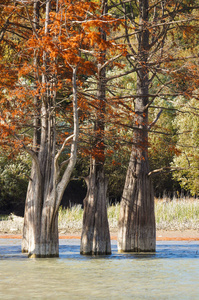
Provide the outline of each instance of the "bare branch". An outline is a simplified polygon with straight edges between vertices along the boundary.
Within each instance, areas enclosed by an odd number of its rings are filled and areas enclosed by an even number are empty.
[[[70,139],[74,137],[74,135],[75,134],[71,135],[65,139],[64,143],[63,143],[61,148],[60,149],[57,153],[55,157],[55,162],[57,162],[57,160],[58,160],[60,156],[63,151],[66,144]]]
[[[100,70],[104,68],[110,63],[114,61],[122,56],[122,54],[120,54],[108,60],[99,68]]]
[[[37,38],[38,40],[39,38],[34,25],[33,24],[32,20],[31,20],[29,12],[26,4],[25,3],[25,7],[27,15],[31,25],[32,29],[34,33]]]
[[[158,120],[160,116],[163,111],[163,109],[161,109],[152,123],[148,126],[148,130],[150,130],[152,126],[154,126]]]
[[[172,167],[162,167],[164,168],[157,169],[152,171],[148,173],[148,176],[152,176],[150,175],[166,172],[172,172],[182,170],[187,170],[188,168]]]

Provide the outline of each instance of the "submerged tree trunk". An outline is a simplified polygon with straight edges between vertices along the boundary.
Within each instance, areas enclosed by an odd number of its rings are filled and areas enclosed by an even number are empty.
[[[106,70],[104,66],[106,53],[105,51],[101,51],[98,66],[98,80],[96,104],[98,104],[98,108],[96,112],[96,117],[94,129],[96,137],[93,149],[93,156],[91,159],[89,178],[86,180],[87,184],[87,195],[84,201],[84,211],[80,253],[82,254],[95,255],[111,254],[111,248],[109,227],[107,213],[106,197],[107,187],[107,180],[105,177],[104,167],[105,153],[104,134],[105,128],[105,123],[104,119],[105,115],[106,102]],[[102,13],[103,15],[107,13],[107,0],[103,0],[102,3]],[[100,29],[101,37],[102,39],[106,40],[106,33]]]
[[[52,102],[55,100],[55,96],[50,95],[42,101],[41,112],[41,126],[40,143],[38,153],[32,151],[28,151],[32,157],[32,168],[31,177],[28,188],[26,202],[23,234],[22,247],[22,252],[28,252],[29,257],[55,257],[59,256],[58,223],[58,211],[64,191],[69,181],[76,162],[77,154],[78,124],[77,92],[76,81],[76,75],[77,69],[73,67],[73,118],[74,122],[73,135],[66,138],[62,146],[59,150],[56,150],[56,140],[55,115],[53,111],[50,111],[50,107],[56,107]],[[66,144],[72,138],[70,159],[61,163],[67,166],[62,176],[60,176],[60,167],[58,164],[58,160]]]
[[[59,257],[58,227],[58,213],[54,205],[56,199],[51,199],[44,201],[43,206],[37,205],[37,201],[42,198],[41,189],[37,190],[35,185],[34,194],[32,194],[32,199],[29,198],[28,206],[28,253],[29,257]],[[35,182],[37,186],[39,184]],[[32,200],[32,205],[30,203]]]
[[[34,193],[35,171],[34,160],[32,163],[31,177],[30,175],[31,180],[29,180],[28,189],[27,189],[25,206],[24,215],[23,235],[22,242],[22,252],[24,253],[28,253],[29,247],[29,212],[28,214],[29,208],[29,201]]]
[[[122,197],[119,221],[118,244],[118,250],[126,252],[138,252],[142,251],[147,252],[155,251],[156,239],[155,222],[153,189],[150,177],[149,178],[148,151],[148,109],[149,81],[148,76],[149,72],[147,67],[149,43],[149,32],[147,28],[148,16],[148,0],[139,0],[139,6],[140,16],[138,38],[138,55],[140,68],[137,73],[137,93],[138,97],[135,100],[135,114],[133,138],[133,145],[123,193]]]
[[[46,200],[44,206],[37,204],[38,200],[41,202],[40,199],[42,198],[41,191],[37,190],[38,186],[37,180],[35,180],[33,193],[29,194],[29,197],[27,203],[27,221],[24,225],[24,228],[22,244],[29,257],[55,257],[59,256],[58,230],[58,214],[55,210],[52,204],[54,202]]]
[[[28,210],[28,203],[30,198],[31,200],[31,196],[34,192],[35,176],[36,176],[35,169],[36,169],[35,164],[33,159],[32,163],[31,172],[30,178],[32,179],[29,181],[26,197],[24,215],[23,237],[22,242],[22,251],[23,253],[27,253],[29,248],[29,236],[28,229],[29,231]],[[36,109],[33,122],[33,148],[35,152],[37,148],[40,143],[40,132],[39,128],[40,122],[39,117],[40,111],[39,102],[40,102],[37,96],[35,96],[34,99],[34,104]],[[39,30],[40,14],[40,1],[36,0],[33,5],[33,21],[32,25],[33,27],[32,29],[34,33],[38,30]],[[37,69],[38,59],[36,49],[34,52],[34,80],[36,84],[37,78]]]
[[[100,80],[98,88],[99,110],[98,114],[98,118],[95,123],[95,127],[96,139],[94,147],[94,157],[91,158],[90,171],[88,179],[86,180],[87,184],[87,195],[84,201],[84,211],[82,232],[81,239],[81,248],[80,250],[81,254],[88,254],[102,255],[111,253],[111,249],[109,227],[107,214],[106,195],[108,183],[105,177],[104,166],[105,155],[104,134],[104,124],[105,102],[105,93],[104,78],[105,74],[103,69],[99,76]]]
[[[156,243],[155,217],[154,210],[154,201],[153,188],[150,176],[149,177],[148,149],[148,141],[147,128],[148,120],[147,111],[144,111],[146,100],[146,96],[142,99],[138,98],[135,102],[135,111],[137,116],[136,120],[137,128],[134,129],[133,138],[133,145],[123,193],[121,203],[119,219],[118,244],[118,250],[126,252],[132,251],[133,252],[138,252],[142,251],[147,252],[155,251]],[[144,88],[139,86],[140,81],[138,78],[138,93],[147,92]]]
[[[87,187],[87,193],[86,197],[84,201],[84,209],[83,226],[81,240],[81,244],[80,253],[90,255],[97,255],[110,254],[111,252],[110,236],[109,229],[107,214],[106,198],[107,186],[107,181],[105,178],[103,165],[97,165],[95,159],[92,159],[90,170],[90,176],[86,179]]]
[[[140,157],[140,154],[134,146],[133,148],[126,177],[126,180],[122,197],[119,219],[118,242],[118,250],[122,252],[155,252],[156,243],[155,218],[154,211],[154,201],[153,188],[150,177],[148,175],[148,158],[142,153]]]

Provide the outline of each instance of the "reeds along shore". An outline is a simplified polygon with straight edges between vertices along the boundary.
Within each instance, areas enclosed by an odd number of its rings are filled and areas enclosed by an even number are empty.
[[[174,198],[171,200],[167,198],[162,199],[155,199],[156,228],[158,230],[187,230],[185,229],[199,230],[199,199],[189,198]],[[59,215],[59,229],[65,228],[72,229],[81,230],[82,220],[83,214],[83,210],[80,205],[78,206],[74,206],[69,209],[62,209],[60,206]],[[116,204],[108,207],[108,213],[109,225],[111,230],[117,230],[118,219],[119,215],[120,205]]]
[[[189,198],[175,198],[171,200],[167,198],[162,199],[155,199],[156,228],[158,230],[179,230],[181,231],[189,229],[194,230],[199,230],[199,199]],[[82,225],[83,211],[80,205],[75,205],[70,208],[66,209],[60,207],[59,212],[59,231],[64,234],[66,232],[70,233],[81,232]],[[10,216],[0,216],[0,233],[22,233],[23,223],[23,218],[15,216],[11,214]],[[108,207],[108,215],[110,230],[117,232],[117,227],[120,207],[119,203]]]

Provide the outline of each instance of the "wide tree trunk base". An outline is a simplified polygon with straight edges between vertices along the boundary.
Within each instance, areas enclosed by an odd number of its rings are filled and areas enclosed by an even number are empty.
[[[38,219],[37,222],[30,222],[25,232],[27,234],[23,237],[22,244],[22,253],[28,253],[28,258],[44,258],[59,257],[59,246],[58,223],[58,214],[54,217],[51,218],[53,212],[52,207],[45,207],[42,212],[42,216],[37,215]],[[31,218],[31,211],[29,211],[29,221]]]
[[[81,255],[85,255],[86,257],[86,255],[91,256],[96,256],[100,255],[98,256],[107,255],[111,255],[111,251],[107,251],[105,250],[101,252],[99,251],[93,251],[87,252],[81,251],[80,253]]]
[[[148,228],[150,227],[140,228],[138,224],[137,227],[139,227],[139,232],[136,230],[138,229],[133,226],[127,231],[126,232],[126,228],[120,229],[118,233],[118,252],[155,252],[156,250],[156,235],[155,228]],[[131,230],[131,235],[130,233]]]
[[[129,237],[125,237],[121,242],[121,238],[118,242],[118,252],[121,253],[129,252],[136,253],[148,253],[155,253],[156,251],[156,244],[155,239],[156,241],[155,235],[151,236],[150,237],[148,233],[146,236],[141,239],[130,239]],[[137,246],[138,245],[140,246]]]
[[[106,199],[107,183],[106,179],[105,179],[103,166],[96,166],[94,159],[91,166],[90,175],[86,181],[88,190],[87,195],[84,201],[84,212],[82,233],[81,237],[81,241],[80,254],[85,255],[107,255],[111,254],[111,248],[109,227],[107,213]]]
[[[146,254],[148,253],[151,254],[155,254],[156,252],[156,250],[143,250],[136,248],[137,249],[127,250],[118,250],[118,253],[121,254],[129,253],[134,254],[144,254],[142,253]]]
[[[110,255],[111,253],[111,246],[109,242],[99,241],[98,241],[96,246],[95,242],[96,243],[95,239],[89,241],[83,236],[82,235],[81,243],[82,243],[80,251],[81,256],[82,255]],[[90,246],[87,246],[88,245]]]
[[[48,254],[50,255],[46,254],[45,255],[39,254],[34,254],[36,253],[33,254],[29,253],[28,256],[28,258],[54,258],[59,257],[59,254]]]
[[[133,172],[128,172],[124,190],[121,203],[120,214],[119,219],[118,242],[118,252],[156,252],[156,230],[155,223],[154,202],[153,187],[151,181],[146,172],[140,173],[140,176],[134,177]],[[133,170],[130,167],[129,170]]]
[[[28,253],[28,249],[24,248],[22,244],[22,253]]]
[[[81,243],[80,254],[83,255],[110,255],[111,253],[111,247],[109,237],[108,235],[100,240],[99,239],[97,240],[93,237],[91,237],[89,238],[86,233],[83,233],[81,239]]]
[[[46,258],[55,257],[59,257],[59,242],[57,239],[56,241],[54,240],[53,242],[45,243],[46,244],[41,243],[39,244],[35,244],[31,245],[31,248],[34,250],[29,249],[28,253],[28,257],[31,258]]]

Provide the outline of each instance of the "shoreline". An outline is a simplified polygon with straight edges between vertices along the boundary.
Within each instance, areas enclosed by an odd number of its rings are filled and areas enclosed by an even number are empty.
[[[171,226],[166,226],[166,224],[162,224],[162,230],[157,225],[156,234],[156,241],[199,241],[199,226],[186,228],[187,224],[181,227]],[[23,225],[23,221],[24,221],[22,217],[18,217],[12,214],[5,220],[0,219],[0,239],[22,239]],[[81,239],[81,222],[78,223],[70,222],[70,227],[66,224],[62,222],[59,226],[59,239]],[[112,240],[117,240],[117,236],[118,232],[117,223],[115,223],[110,226],[110,234]]]
[[[172,230],[157,230],[156,233],[156,241],[199,241],[199,230],[186,230],[182,231]],[[81,237],[81,232],[79,231],[77,232],[70,232],[62,233],[62,231],[59,235],[59,239],[80,239]],[[0,239],[22,239],[22,235],[18,233],[16,233],[0,232]],[[111,231],[111,240],[117,240],[117,231],[113,231],[112,233]]]

